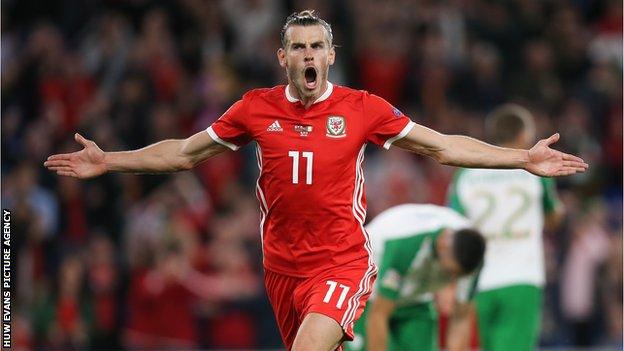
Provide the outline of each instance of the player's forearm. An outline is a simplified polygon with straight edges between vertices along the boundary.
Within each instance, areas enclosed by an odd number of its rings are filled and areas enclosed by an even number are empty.
[[[468,350],[469,346],[470,334],[470,325],[469,321],[463,321],[460,323],[451,323],[447,336],[447,347],[448,351],[463,351]]]
[[[172,172],[190,169],[194,164],[193,160],[183,152],[184,146],[184,140],[172,140],[161,141],[138,150],[117,152],[105,152],[105,160],[107,171],[145,173],[159,173]]]
[[[366,331],[367,339],[367,350],[376,350],[383,351],[387,350],[387,343],[389,330],[388,329],[388,320],[382,316],[371,313],[367,319]]]
[[[471,330],[471,316],[472,306],[468,305],[457,305],[451,316],[446,341],[448,351],[463,351],[468,350]]]
[[[408,134],[403,138],[396,141],[394,145],[410,151],[428,156],[443,164],[455,166],[478,168],[519,168],[524,169],[529,161],[529,154],[528,150],[513,149],[494,146],[470,137],[458,135],[446,135],[438,132],[426,127],[416,124]]]
[[[445,135],[444,140],[443,147],[438,151],[438,155],[434,156],[440,163],[454,166],[480,168],[515,168],[524,169],[529,160],[528,150],[505,148],[492,145],[467,136],[455,135]]]

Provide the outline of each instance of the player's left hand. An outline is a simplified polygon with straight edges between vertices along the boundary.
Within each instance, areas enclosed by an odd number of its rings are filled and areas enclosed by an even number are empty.
[[[550,148],[550,145],[558,141],[560,136],[557,132],[547,139],[543,139],[536,143],[529,151],[529,161],[524,169],[536,175],[549,177],[556,176],[564,176],[586,171],[589,166],[584,160],[576,156],[564,153]]]

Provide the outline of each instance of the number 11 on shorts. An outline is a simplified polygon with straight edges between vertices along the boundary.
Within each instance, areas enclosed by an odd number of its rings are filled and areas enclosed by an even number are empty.
[[[324,303],[329,303],[334,292],[337,286],[339,286],[342,290],[342,291],[336,305],[337,308],[340,309],[342,308],[342,305],[350,288],[350,287],[347,286],[343,284],[338,284],[338,283],[334,281],[329,280],[325,283],[330,286],[329,287],[327,292],[323,300]]]

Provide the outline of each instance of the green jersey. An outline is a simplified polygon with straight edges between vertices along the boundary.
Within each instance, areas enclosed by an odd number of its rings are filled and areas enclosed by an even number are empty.
[[[456,174],[449,193],[449,201],[452,208],[469,218],[487,239],[487,247],[484,262],[479,279],[478,290],[482,291],[517,284],[529,284],[542,287],[544,281],[544,269],[542,239],[545,212],[553,211],[558,205],[558,201],[553,180],[549,178],[541,178],[522,170],[461,169]]]
[[[441,268],[436,251],[436,240],[445,228],[457,230],[471,226],[468,220],[449,208],[430,205],[407,204],[391,208],[378,215],[367,225],[366,230],[370,235],[374,257],[379,267],[379,273],[371,301],[378,295],[396,302],[396,306],[389,321],[390,327],[388,346],[389,351],[412,349],[432,351],[437,349],[437,315],[433,302],[433,293],[453,281],[452,277]],[[352,351],[366,350],[366,321],[369,308],[367,304],[362,316],[354,326],[355,338],[353,342],[345,344],[346,350]],[[459,280],[457,288],[457,299],[464,302],[472,297],[476,283],[476,273]]]
[[[469,221],[454,211],[444,207],[429,205],[406,204],[391,208],[381,213],[366,226],[366,230],[370,234],[374,257],[379,267],[379,273],[372,299],[379,294],[396,302],[397,306],[396,313],[400,313],[401,307],[431,301],[436,290],[452,282],[452,277],[441,268],[437,255],[435,243],[438,237],[445,228],[456,230],[471,226]],[[458,285],[458,298],[463,301],[468,299],[474,286],[475,274],[461,279]]]

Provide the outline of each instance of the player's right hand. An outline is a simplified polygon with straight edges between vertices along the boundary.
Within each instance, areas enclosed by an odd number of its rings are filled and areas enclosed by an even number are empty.
[[[71,153],[50,155],[43,165],[50,170],[55,172],[59,175],[73,177],[81,179],[86,179],[96,177],[107,172],[105,161],[105,153],[99,148],[95,142],[88,140],[76,133],[74,137],[77,142],[84,146],[82,150]]]

